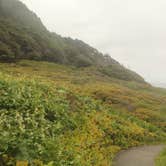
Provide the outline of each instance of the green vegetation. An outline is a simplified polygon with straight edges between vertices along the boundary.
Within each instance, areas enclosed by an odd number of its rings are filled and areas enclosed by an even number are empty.
[[[59,165],[88,166],[93,165],[97,166],[106,165],[110,165],[114,156],[120,149],[124,149],[133,146],[149,143],[164,142],[166,137],[165,128],[166,124],[165,107],[166,102],[165,97],[165,92],[146,84],[136,83],[132,86],[134,82],[129,82],[113,79],[101,73],[97,68],[93,67],[75,70],[75,68],[45,62],[25,61],[7,64],[5,63],[0,64],[0,143],[1,165],[15,165],[16,161],[22,160],[26,160],[33,165],[51,165],[55,166]]]
[[[161,152],[160,156],[156,159],[156,166],[165,166],[166,164],[166,149],[162,152]]]
[[[144,79],[136,73],[124,67],[108,55],[104,55],[80,40],[74,40],[70,38],[64,38],[54,33],[49,32],[43,25],[39,18],[18,0],[0,0],[0,103],[0,166],[15,166],[18,161],[27,163],[31,166],[104,166],[111,165],[115,155],[119,150],[147,143],[151,143],[164,142],[166,137],[166,90],[153,87],[144,81]]]
[[[74,40],[70,38],[64,38],[54,33],[49,32],[44,26],[38,17],[32,12],[23,4],[17,0],[0,0],[0,38],[2,42],[0,46],[0,59],[3,61],[12,60],[27,59],[31,59],[35,60],[56,62],[57,63],[73,65],[79,67],[83,67],[88,66],[93,64],[97,65],[104,63],[104,59],[103,55],[93,48],[83,42],[78,40]]]

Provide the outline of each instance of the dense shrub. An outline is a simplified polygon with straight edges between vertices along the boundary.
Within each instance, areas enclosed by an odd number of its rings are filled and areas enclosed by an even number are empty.
[[[165,136],[163,131],[149,121],[149,123],[134,116],[125,112],[122,113],[107,103],[103,102],[103,97],[98,94],[97,98],[92,95],[84,94],[77,89],[70,87],[70,90],[61,86],[50,83],[48,78],[47,83],[38,83],[38,81],[32,80],[27,77],[16,78],[14,72],[11,77],[10,75],[0,73],[0,155],[0,164],[14,163],[21,161],[28,161],[33,165],[37,166],[38,165],[72,165],[88,166],[93,165],[111,165],[111,161],[116,153],[122,148],[126,148],[131,146],[135,146],[146,142],[163,140]],[[26,72],[20,68],[13,66],[15,70]],[[24,61],[25,68],[27,68],[34,63],[26,64]],[[50,65],[50,71],[54,71],[54,66]],[[55,70],[64,71],[60,67]],[[49,71],[49,64],[45,64],[48,68]],[[110,93],[107,93],[107,99]],[[10,70],[10,67],[5,70]],[[37,68],[35,64],[35,71]],[[1,67],[5,65],[4,63]]]

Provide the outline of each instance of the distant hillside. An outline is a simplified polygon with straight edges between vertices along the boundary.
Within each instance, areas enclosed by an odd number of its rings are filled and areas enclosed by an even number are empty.
[[[124,80],[130,81],[145,82],[143,78],[136,73],[127,69],[121,65],[116,61],[109,56],[108,55],[104,55],[97,50],[93,48],[87,44],[79,40],[74,40],[70,38],[64,38],[54,33],[49,32],[42,23],[40,19],[32,12],[21,2],[17,0],[0,0],[0,61],[9,62],[17,61],[21,59],[26,59],[42,61],[49,61],[61,64],[72,65],[78,67],[97,66],[102,73],[112,77]]]

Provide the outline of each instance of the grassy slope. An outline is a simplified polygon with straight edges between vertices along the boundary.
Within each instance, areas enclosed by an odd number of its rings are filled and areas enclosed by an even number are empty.
[[[156,166],[165,166],[166,164],[166,148],[165,150],[161,152],[160,156],[157,158],[156,162]]]
[[[36,164],[42,162],[46,164],[52,161],[52,165],[75,165],[86,166],[94,165],[98,166],[105,165],[110,165],[114,155],[122,148],[126,148],[146,143],[160,142],[165,140],[166,116],[166,90],[152,87],[147,84],[141,84],[133,82],[120,81],[104,75],[94,67],[78,69],[68,66],[69,67],[43,62],[42,63],[31,61],[22,61],[16,64],[0,64],[0,120],[0,143],[1,161],[6,163],[9,161],[14,163],[17,160],[28,160],[32,161],[36,159]]]

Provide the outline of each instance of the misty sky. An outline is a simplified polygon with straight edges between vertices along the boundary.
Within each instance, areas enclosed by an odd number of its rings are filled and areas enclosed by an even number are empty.
[[[115,59],[126,66],[142,75],[146,80],[156,84],[161,83],[166,85],[166,9],[166,0],[20,0],[24,3],[39,16],[48,29],[64,36],[69,36],[73,38],[77,38],[83,40],[104,53],[108,53]]]

